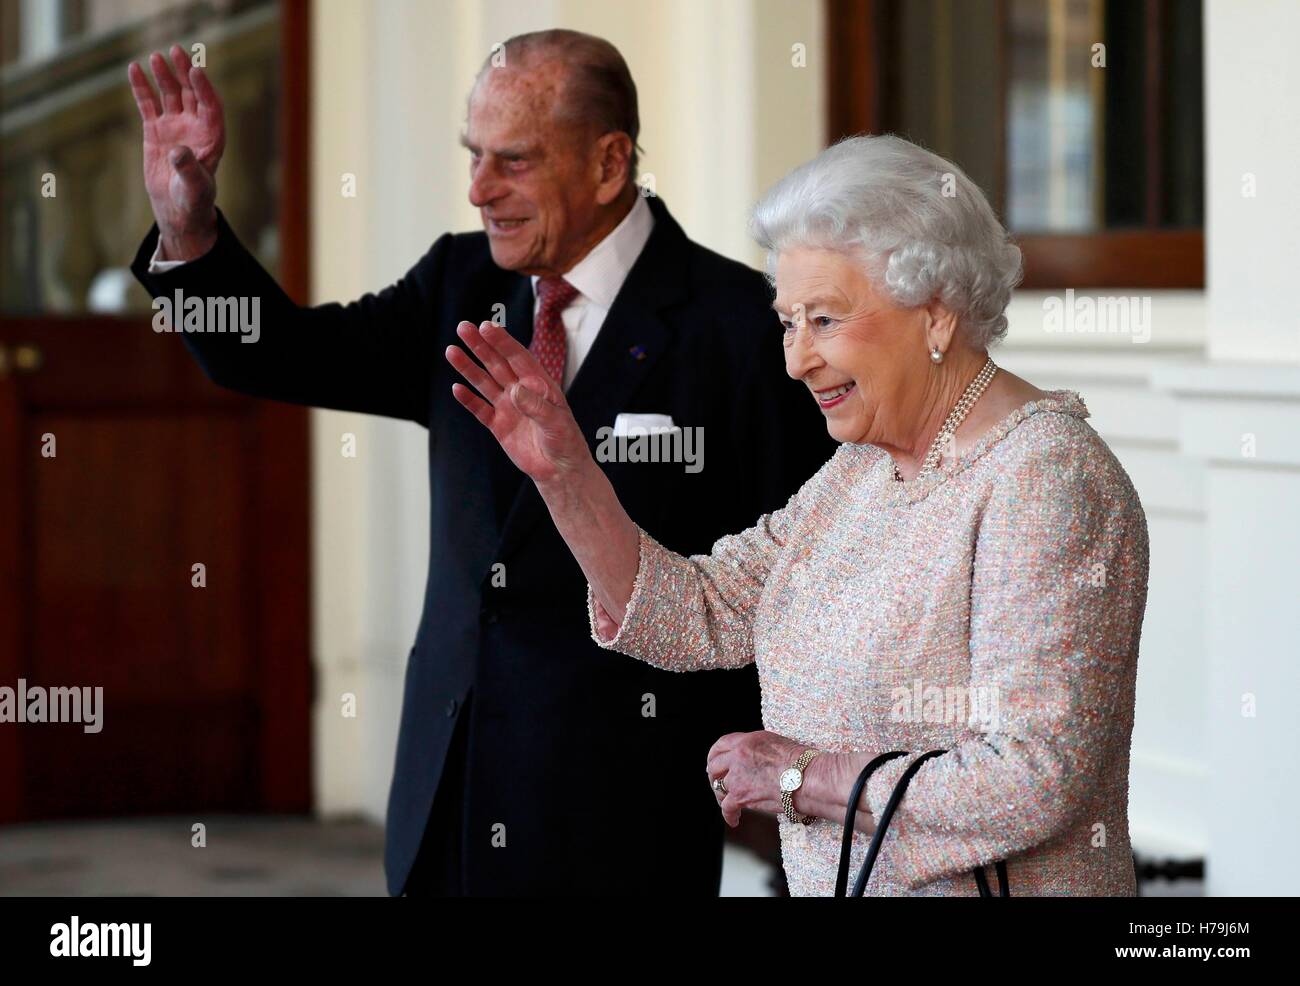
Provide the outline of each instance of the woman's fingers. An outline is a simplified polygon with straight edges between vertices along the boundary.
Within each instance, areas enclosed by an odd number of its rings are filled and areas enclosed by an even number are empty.
[[[509,392],[512,403],[524,415],[537,423],[546,436],[558,436],[563,433],[569,412],[553,402],[549,395],[551,389],[546,380],[533,376],[513,384]]]
[[[467,409],[486,427],[490,430],[494,419],[494,408],[467,386],[458,382],[452,385],[453,397]]]
[[[706,770],[711,777],[720,775],[725,773],[729,766],[729,759],[726,755],[726,751],[711,749],[706,759]]]
[[[710,749],[708,755],[709,760],[712,761],[716,757],[728,752],[738,746],[740,741],[748,734],[741,732],[732,732],[724,735],[718,738]]]
[[[737,760],[736,755],[733,751],[734,737],[744,734],[728,734],[719,738],[710,749],[706,758],[706,770],[711,778],[726,775]]]
[[[706,772],[711,788],[718,780],[722,780],[724,788],[732,765],[732,758],[724,754],[711,751],[706,763]],[[720,800],[732,792],[723,792],[714,787],[715,796]]]
[[[734,828],[738,826],[743,806],[734,794],[728,794],[726,798],[722,801],[720,806],[724,820],[728,826]]]
[[[537,381],[533,380],[534,386],[530,387],[522,382],[516,382],[510,389],[510,397],[513,404],[521,413],[543,425],[547,423],[550,407],[544,397],[535,389]]]
[[[517,378],[536,377],[547,382],[547,396],[553,403],[563,404],[562,391],[533,355],[502,327],[493,323],[489,322],[482,325],[481,336],[507,363]]]
[[[726,772],[725,769],[720,773],[710,772],[708,776],[709,783],[715,799],[721,804],[723,800],[732,793],[726,789]],[[718,786],[721,781],[721,788]]]
[[[502,387],[461,349],[455,346],[448,346],[444,354],[449,362],[466,380],[476,390],[490,403],[495,405],[503,392]]]
[[[463,321],[457,326],[457,334],[467,345],[499,387],[504,391],[519,380],[505,359],[491,343],[486,340],[479,329],[469,322]]]

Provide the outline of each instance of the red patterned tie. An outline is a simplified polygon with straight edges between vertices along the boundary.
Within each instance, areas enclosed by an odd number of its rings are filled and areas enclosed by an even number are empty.
[[[539,304],[534,323],[534,330],[529,350],[553,379],[563,388],[567,346],[565,331],[561,315],[580,292],[561,277],[541,277],[536,284]]]

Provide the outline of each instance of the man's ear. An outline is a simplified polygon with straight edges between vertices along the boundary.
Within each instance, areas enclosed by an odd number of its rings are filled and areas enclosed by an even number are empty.
[[[596,158],[598,170],[597,202],[602,206],[607,205],[617,200],[631,182],[630,167],[632,143],[627,134],[620,131],[603,134],[598,140]]]

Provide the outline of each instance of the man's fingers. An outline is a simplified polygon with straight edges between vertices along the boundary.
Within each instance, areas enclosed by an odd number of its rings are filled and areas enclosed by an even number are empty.
[[[479,329],[469,322],[460,322],[457,328],[457,334],[467,345],[499,386],[504,389],[517,382],[517,376],[496,348],[484,339]]]
[[[143,122],[148,123],[154,122],[162,112],[162,108],[157,96],[144,71],[136,62],[131,62],[128,67],[128,77],[132,90],[134,98]]]
[[[165,58],[159,52],[153,52],[150,57],[150,65],[154,75],[154,79],[162,95],[164,112],[169,114],[173,113],[180,114],[183,109],[180,87]]]
[[[182,105],[185,112],[194,113],[197,103],[197,99],[190,83],[189,75],[191,66],[190,59],[184,48],[177,44],[172,46],[170,53],[176,76],[181,91]]]
[[[219,96],[202,67],[192,67],[189,76],[191,84],[197,98],[199,107],[204,110],[219,116],[222,112],[222,104]]]
[[[445,352],[446,357],[451,365],[481,394],[494,405],[502,393],[502,388],[476,363],[462,350],[455,346],[448,346]]]
[[[453,383],[452,388],[453,395],[457,401],[465,407],[486,427],[491,429],[494,413],[494,409],[478,395],[473,392],[468,386],[460,383]]]
[[[168,158],[172,168],[172,175],[168,184],[169,195],[174,207],[196,218],[211,207],[215,194],[215,184],[210,172],[206,170],[188,147],[178,146],[171,149]]]
[[[191,149],[183,145],[178,145],[169,151],[169,160],[175,172],[182,180],[189,191],[193,193],[204,191],[209,181],[209,176]]]

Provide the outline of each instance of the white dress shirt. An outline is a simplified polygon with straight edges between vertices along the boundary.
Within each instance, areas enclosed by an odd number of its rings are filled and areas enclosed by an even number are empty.
[[[581,260],[563,276],[579,293],[562,315],[566,336],[566,361],[563,386],[567,391],[592,346],[624,281],[648,240],[654,224],[654,218],[642,195],[638,194],[632,208],[624,219]],[[179,267],[187,261],[159,260],[160,242],[149,264],[149,273],[160,273]],[[534,318],[539,304],[536,294],[537,276],[531,278],[535,297]]]
[[[625,218],[580,261],[562,276],[579,292],[562,314],[567,343],[563,387],[567,391],[593,344],[623,283],[649,238],[654,222],[653,214],[639,193],[634,205]],[[536,297],[538,277],[534,276],[532,282],[535,297],[534,318],[541,302]]]

